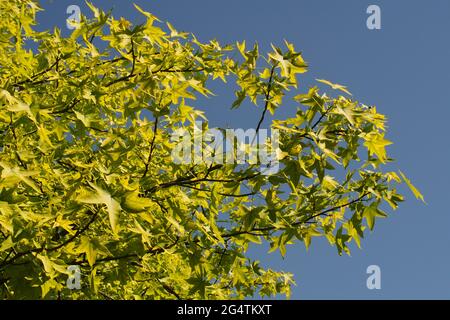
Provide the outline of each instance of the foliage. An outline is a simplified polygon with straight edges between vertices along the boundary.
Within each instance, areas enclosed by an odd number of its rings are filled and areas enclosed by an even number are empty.
[[[256,165],[198,163],[191,165],[173,163],[171,155],[174,144],[169,134],[180,127],[192,132],[194,121],[205,115],[189,104],[199,95],[211,96],[208,80],[235,81],[239,88],[233,108],[238,108],[246,98],[259,107],[255,121],[258,131],[268,110],[272,114],[286,103],[288,90],[297,89],[297,75],[307,71],[307,64],[291,43],[285,43],[285,49],[276,47],[265,57],[259,53],[257,44],[248,50],[245,42],[224,46],[215,41],[202,43],[192,35],[176,31],[169,23],[166,28],[157,18],[137,7],[146,18],[145,24],[134,26],[122,17],[118,20],[91,5],[94,19],[84,17],[70,37],[62,37],[59,30],[38,32],[34,28],[38,3],[28,0],[0,1],[0,291],[3,298],[166,299],[178,298],[215,299],[282,294],[289,295],[293,279],[292,274],[266,269],[245,255],[250,243],[270,242],[271,250],[285,254],[287,245],[299,240],[309,247],[312,237],[324,236],[341,253],[348,253],[351,240],[359,246],[367,225],[372,230],[377,218],[387,216],[380,207],[387,202],[394,210],[403,198],[394,187],[404,179],[394,172],[382,172],[381,167],[391,160],[386,152],[385,117],[376,110],[353,99],[345,87],[319,80],[342,93],[333,98],[313,87],[295,96],[296,116],[286,119],[273,120],[270,127],[280,129],[279,172],[268,176],[260,174]],[[80,265],[83,281],[81,290],[68,290],[65,285],[68,265]]]

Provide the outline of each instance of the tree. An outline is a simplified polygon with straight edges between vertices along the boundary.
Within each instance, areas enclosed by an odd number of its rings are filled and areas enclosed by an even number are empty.
[[[359,246],[367,225],[372,230],[376,219],[388,215],[380,208],[387,202],[394,210],[403,198],[396,190],[397,183],[407,182],[417,197],[423,197],[402,174],[381,170],[384,164],[391,161],[386,152],[385,117],[376,110],[353,99],[345,87],[323,80],[318,80],[336,90],[331,95],[322,92],[316,86],[292,96],[288,91],[297,90],[297,75],[307,71],[307,65],[293,45],[286,42],[284,49],[275,46],[267,56],[261,55],[256,44],[249,50],[244,42],[222,47],[217,41],[202,43],[191,34],[176,31],[169,22],[166,27],[154,16],[135,6],[147,18],[144,24],[134,26],[122,17],[118,20],[91,5],[93,19],[83,18],[70,37],[62,37],[58,28],[51,32],[38,32],[33,29],[38,3],[30,0],[9,0],[0,2],[0,173],[0,283],[2,298],[110,298],[114,299],[241,298],[257,295],[289,294],[293,279],[291,274],[266,269],[245,255],[250,243],[270,242],[271,250],[285,254],[287,245],[301,240],[308,248],[313,237],[323,236],[342,253],[348,253],[351,240]],[[186,163],[174,161],[173,151],[177,144],[172,135],[181,129],[190,137],[195,137],[195,122],[205,117],[201,111],[190,105],[199,94],[209,96],[208,82],[216,78],[235,82],[239,87],[233,108],[238,108],[246,98],[256,105],[255,133],[260,132],[269,112],[273,114],[288,101],[298,109],[294,117],[272,120],[270,127],[279,131],[279,146],[274,149],[279,169],[266,174],[258,163],[217,163],[205,160]],[[81,290],[69,290],[66,286],[70,266],[79,266],[82,276]],[[236,147],[248,153],[253,140]],[[201,141],[201,149],[211,148],[209,141]],[[202,126],[206,130],[209,124],[204,120]]]

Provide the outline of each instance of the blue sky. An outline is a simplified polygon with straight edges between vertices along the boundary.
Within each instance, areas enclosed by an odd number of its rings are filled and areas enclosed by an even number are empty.
[[[262,52],[270,49],[270,43],[281,44],[285,38],[301,50],[311,70],[300,78],[300,90],[305,91],[318,77],[348,86],[355,98],[369,105],[374,105],[388,117],[388,139],[395,142],[388,150],[397,161],[393,168],[401,168],[424,194],[427,204],[419,203],[406,188],[407,201],[387,219],[377,221],[376,229],[364,239],[361,250],[354,248],[351,256],[338,256],[336,250],[323,239],[314,239],[308,253],[302,244],[289,247],[286,259],[282,259],[278,253],[266,254],[266,247],[252,249],[251,255],[261,260],[263,265],[295,273],[297,284],[291,297],[295,299],[450,299],[450,220],[449,209],[450,155],[448,125],[450,114],[450,42],[448,35],[450,28],[450,0],[421,1],[309,0],[280,0],[276,2],[265,0],[239,0],[218,1],[196,0],[134,0],[138,5],[165,21],[169,21],[179,30],[192,32],[203,42],[214,38],[225,44],[244,40],[248,43],[259,42]],[[223,85],[213,84],[216,97],[199,101],[197,106],[205,110],[212,126],[254,127],[261,111],[245,104],[241,110],[230,112],[229,107],[234,99],[232,92]],[[40,30],[57,26],[68,34],[65,24],[67,5],[78,4],[84,13],[91,14],[82,0],[42,0],[42,5],[47,11],[39,14]],[[93,0],[93,4],[106,10],[112,8],[114,17],[123,16],[135,22],[143,22],[130,1],[116,0]],[[381,267],[381,290],[368,290],[366,286],[366,268],[373,264]],[[371,3],[381,7],[381,30],[368,30],[366,26],[367,8]],[[277,117],[292,113],[292,105],[278,110]]]

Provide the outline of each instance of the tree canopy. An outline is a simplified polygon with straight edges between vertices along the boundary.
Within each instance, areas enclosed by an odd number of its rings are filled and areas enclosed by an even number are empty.
[[[29,0],[0,1],[0,294],[2,298],[166,299],[183,298],[206,299],[243,298],[258,295],[290,294],[293,274],[268,269],[247,256],[249,244],[270,243],[270,250],[285,254],[287,245],[301,241],[308,248],[313,237],[325,237],[340,253],[348,253],[351,241],[359,247],[366,228],[373,229],[376,219],[387,216],[385,203],[393,209],[404,199],[396,190],[398,184],[405,182],[417,197],[423,197],[402,173],[383,169],[385,164],[392,161],[385,148],[392,143],[385,138],[385,117],[376,108],[357,101],[344,86],[320,79],[315,87],[305,89],[298,82],[298,76],[309,69],[301,53],[289,42],[265,54],[259,53],[259,46],[238,42],[234,45],[221,45],[217,41],[201,42],[192,34],[179,31],[136,6],[147,22],[137,25],[90,5],[92,19],[83,16],[69,37],[63,37],[58,29],[42,32],[36,31],[36,12],[41,10],[37,2]],[[211,96],[210,82],[216,78],[238,88],[232,109],[239,108],[244,101],[254,102],[254,132],[260,131],[271,113],[270,129],[279,131],[279,146],[276,151],[279,170],[263,175],[258,164],[198,162],[178,164],[172,157],[174,147],[173,132],[182,129],[194,135],[194,123],[200,119],[207,129],[208,123],[204,113],[195,107],[196,96]],[[82,285],[80,290],[67,289],[68,265],[81,269]],[[287,106],[297,109],[294,117],[282,119],[276,118],[276,110]],[[322,92],[318,86],[325,86],[330,92]],[[203,141],[201,148],[208,148],[208,141]],[[252,142],[243,142],[246,151]]]

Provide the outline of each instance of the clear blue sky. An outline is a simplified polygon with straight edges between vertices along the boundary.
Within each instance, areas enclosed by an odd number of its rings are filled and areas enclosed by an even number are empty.
[[[204,0],[134,0],[143,8],[165,21],[170,21],[178,30],[194,32],[202,42],[215,38],[222,43],[232,43],[236,41],[259,42],[262,51],[269,49],[270,43],[282,44],[283,39],[293,42],[310,65],[310,70],[301,81],[305,91],[316,77],[347,85],[356,98],[364,103],[376,105],[379,111],[388,116],[388,139],[395,142],[388,150],[397,161],[395,168],[400,167],[424,194],[428,205],[420,204],[406,189],[407,201],[387,219],[378,221],[374,231],[364,239],[361,250],[354,248],[351,257],[337,255],[335,248],[329,246],[326,240],[314,239],[308,253],[302,244],[291,246],[284,261],[278,253],[266,254],[266,248],[253,249],[251,255],[261,260],[264,265],[294,273],[298,285],[293,289],[293,299],[450,299],[450,187],[450,156],[448,123],[450,119],[450,0],[417,1],[314,0],[245,0],[212,1]],[[238,112],[230,112],[229,107],[234,97],[222,86],[216,86],[217,97],[199,102],[214,126],[225,125],[245,128],[254,127],[261,111],[247,105]],[[79,5],[84,13],[91,14],[82,0],[41,0],[46,12],[39,15],[42,29],[58,26],[65,31],[66,7],[71,4]],[[141,22],[142,18],[134,9],[132,0],[94,1],[95,5],[104,9],[114,8],[114,16],[124,16],[132,21]],[[380,265],[382,274],[382,290],[367,290],[366,285],[366,267],[373,264]],[[367,8],[371,3],[381,7],[382,30],[368,30],[366,26]],[[277,111],[279,117],[289,113],[289,105]]]

